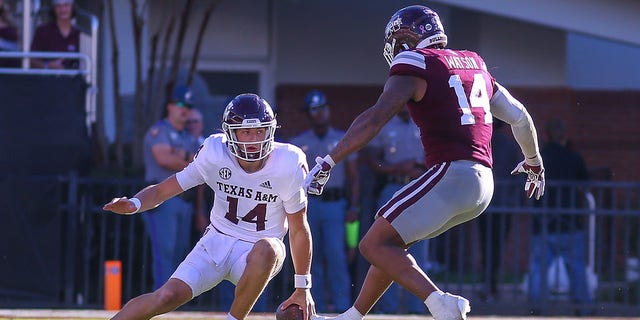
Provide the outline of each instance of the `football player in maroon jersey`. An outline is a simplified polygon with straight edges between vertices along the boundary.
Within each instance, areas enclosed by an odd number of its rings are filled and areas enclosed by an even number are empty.
[[[334,319],[362,319],[394,280],[425,302],[430,312],[436,320],[465,319],[470,309],[469,301],[463,297],[444,292],[435,285],[406,250],[415,242],[435,237],[454,226],[470,220],[481,214],[489,204],[493,193],[492,158],[491,150],[492,120],[494,116],[509,124],[524,156],[512,173],[527,173],[525,188],[528,196],[539,198],[544,192],[544,171],[533,122],[525,107],[491,76],[482,58],[473,51],[445,49],[447,38],[437,13],[425,6],[415,5],[401,9],[394,14],[386,26],[384,56],[390,66],[390,72],[382,93],[375,104],[356,118],[343,138],[327,156],[316,159],[317,164],[310,172],[305,182],[309,194],[321,194],[333,166],[367,144],[394,115],[407,106],[414,121],[419,128],[429,170],[397,192],[376,214],[376,220],[361,241],[359,247],[362,254],[371,264],[362,288],[352,308]],[[317,315],[317,319],[333,319]]]

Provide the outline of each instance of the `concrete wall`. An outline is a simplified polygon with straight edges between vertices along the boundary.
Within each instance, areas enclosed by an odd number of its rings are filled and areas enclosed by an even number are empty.
[[[567,33],[567,82],[572,87],[577,89],[614,90],[640,90],[640,48],[626,43],[608,41],[576,33]]]
[[[540,0],[533,1],[495,0],[470,1],[466,0],[432,0],[427,3],[434,2],[490,14],[498,15],[549,27],[557,28],[572,32],[578,32],[601,38],[622,42],[640,45],[640,22],[638,15],[640,11],[640,2],[633,0]]]

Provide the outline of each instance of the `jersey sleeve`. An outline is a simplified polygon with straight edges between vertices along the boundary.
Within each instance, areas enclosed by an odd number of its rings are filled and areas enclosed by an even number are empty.
[[[200,148],[197,152],[192,162],[186,167],[182,170],[176,174],[177,181],[183,190],[187,190],[195,186],[205,183],[204,169],[206,160],[206,154],[213,151],[211,151],[211,145],[209,139],[206,139]]]
[[[403,51],[396,55],[393,60],[391,66],[389,76],[397,75],[406,76],[411,76],[422,77],[426,71],[427,66],[426,63],[426,59],[424,55],[414,51]]]
[[[291,149],[295,151],[295,170],[290,170],[290,174],[288,180],[288,185],[282,195],[285,211],[290,214],[298,212],[306,206],[307,202],[307,195],[304,189],[304,180],[309,171],[305,155],[300,148],[293,146]]]

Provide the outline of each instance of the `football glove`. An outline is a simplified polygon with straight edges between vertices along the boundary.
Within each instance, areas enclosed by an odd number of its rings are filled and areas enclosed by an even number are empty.
[[[325,184],[326,184],[330,176],[330,171],[335,164],[334,160],[327,154],[324,158],[317,157],[315,160],[316,164],[311,170],[307,176],[304,182],[305,189],[307,190],[307,193],[315,195],[321,195]]]
[[[538,200],[543,196],[545,187],[544,168],[541,161],[539,165],[531,165],[526,163],[526,159],[525,161],[520,162],[511,173],[513,175],[520,173],[526,173],[527,177],[524,189],[527,193],[527,197],[530,198],[535,195],[536,200]]]

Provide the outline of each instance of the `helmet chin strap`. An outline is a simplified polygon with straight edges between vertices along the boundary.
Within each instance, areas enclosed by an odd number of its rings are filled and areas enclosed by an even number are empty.
[[[239,157],[236,157],[237,161],[240,166],[245,172],[250,173],[256,172],[263,168],[264,167],[269,156],[264,157],[257,159],[251,159],[249,158],[247,153],[245,153],[243,158]]]
[[[243,151],[245,159],[244,159],[245,161],[254,162],[260,160],[260,155],[261,151],[253,152],[249,152],[245,150]]]
[[[228,141],[228,148],[237,159],[242,160],[248,162],[254,162],[267,158],[273,147],[273,140],[271,139],[269,140],[258,141],[252,142]],[[254,144],[259,144],[260,146],[259,150],[255,151],[249,151],[247,146]]]
[[[247,149],[247,145],[242,143],[235,143],[236,153],[236,157],[241,160],[249,162],[254,162],[260,160],[260,155],[261,151],[255,152],[249,152]]]

